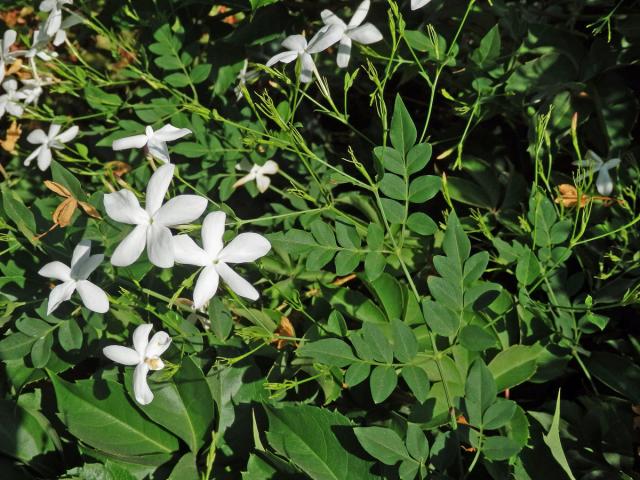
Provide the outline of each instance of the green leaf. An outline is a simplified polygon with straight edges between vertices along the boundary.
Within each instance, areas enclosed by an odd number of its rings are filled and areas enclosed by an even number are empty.
[[[36,224],[33,213],[27,208],[19,197],[3,183],[0,187],[2,194],[2,207],[6,216],[14,222],[20,232],[27,238],[30,243],[35,244],[39,242],[35,237]]]
[[[194,453],[185,453],[180,459],[172,470],[167,480],[176,480],[197,479],[199,478],[199,474],[196,462],[196,457]]]
[[[212,64],[199,64],[192,69],[190,73],[191,80],[194,84],[198,84],[203,82],[208,79],[212,69]]]
[[[513,345],[498,353],[491,361],[488,366],[495,380],[498,391],[502,391],[520,384],[532,377],[535,372],[537,367],[536,362],[541,350],[540,346]]]
[[[459,221],[455,213],[451,212],[448,219],[447,226],[443,240],[442,247],[446,255],[451,258],[457,264],[462,265],[469,256],[470,252],[470,242]]]
[[[83,201],[87,201],[88,199],[82,188],[81,182],[69,171],[62,166],[57,161],[53,160],[50,166],[53,180],[58,183],[61,184],[69,189],[76,199]]]
[[[470,368],[465,387],[465,405],[466,403],[470,423],[475,426],[480,425],[482,421],[483,414],[487,408],[495,402],[497,393],[496,384],[491,372],[482,359],[477,359]]]
[[[403,157],[403,153],[393,148],[389,147],[378,146],[374,148],[374,154],[384,168],[390,172],[400,175],[404,175],[405,171],[405,165]]]
[[[358,427],[354,428],[354,432],[358,440],[364,449],[374,458],[387,465],[393,465],[399,461],[411,458],[402,440],[393,429],[374,426],[370,427]]]
[[[396,200],[402,200],[406,199],[407,193],[407,186],[403,179],[399,176],[391,173],[386,173],[380,182],[380,189],[384,195]]]
[[[419,425],[412,423],[407,423],[406,446],[409,454],[415,459],[423,462],[429,457],[429,444],[425,435],[422,429]]]
[[[405,365],[401,371],[401,375],[409,388],[419,402],[422,403],[427,399],[430,387],[430,382],[425,370],[415,365]]]
[[[395,99],[394,109],[391,121],[390,130],[390,137],[393,147],[399,151],[405,154],[414,146],[417,136],[416,128],[408,112],[400,95],[398,94]]]
[[[227,339],[233,328],[233,321],[231,313],[221,300],[216,295],[209,303],[208,314],[211,325],[211,329],[219,340],[223,341]]]
[[[110,454],[128,458],[134,462],[137,456],[157,454],[166,454],[158,458],[164,463],[178,448],[178,440],[164,429],[145,418],[139,410],[133,406],[122,385],[109,380],[83,380],[72,383],[67,382],[54,375],[51,378],[55,391],[60,419],[66,426],[71,434],[86,444]]]
[[[386,264],[386,260],[383,254],[376,252],[368,252],[365,257],[364,267],[366,276],[369,281],[375,281],[384,271]]]
[[[370,389],[373,400],[376,404],[380,403],[387,399],[395,389],[397,382],[397,375],[394,368],[389,366],[376,366],[373,370],[370,377]]]
[[[366,380],[369,375],[370,371],[370,365],[366,363],[352,363],[349,367],[345,373],[344,381],[348,388],[355,386],[361,383]]]
[[[440,190],[441,181],[439,176],[426,175],[415,178],[410,184],[409,189],[409,200],[414,203],[423,203],[433,198]]]
[[[492,347],[496,347],[496,338],[490,333],[483,328],[476,325],[467,325],[461,329],[458,339],[459,339],[461,345],[468,350],[480,352]]]
[[[34,368],[44,368],[47,364],[51,356],[51,349],[53,345],[53,335],[46,335],[39,338],[33,343],[31,350],[31,358]]]
[[[525,286],[529,285],[540,275],[540,265],[534,253],[527,247],[523,254],[518,259],[516,269],[516,277],[519,283]]]
[[[460,318],[451,310],[431,300],[424,300],[422,303],[422,310],[424,318],[427,324],[432,331],[437,334],[446,337],[452,336],[457,332],[460,325]]]
[[[197,453],[202,446],[210,440],[210,428],[214,419],[213,399],[206,378],[200,369],[190,357],[184,356],[177,372],[169,382],[149,382],[154,395],[154,400],[148,405],[140,406],[141,410],[151,419],[182,439],[193,453]]]
[[[430,144],[426,143],[420,143],[411,148],[407,155],[407,174],[412,175],[421,171],[427,164],[430,161],[432,153],[432,148]]]
[[[487,459],[497,461],[506,460],[518,453],[523,448],[510,438],[501,436],[494,436],[492,437],[485,437],[482,447],[482,451]]]
[[[400,224],[404,222],[404,209],[403,205],[395,200],[390,199],[386,198],[382,198],[380,201],[385,215],[389,223],[394,224]]]
[[[432,235],[438,231],[437,225],[433,219],[426,214],[421,212],[417,212],[410,214],[407,220],[407,227],[412,231],[420,235],[427,236]]]
[[[391,321],[393,337],[393,349],[395,357],[401,362],[408,363],[418,354],[418,342],[414,333],[411,328],[401,321],[397,319]]]
[[[163,80],[173,87],[180,88],[189,85],[190,81],[189,77],[183,73],[177,72],[167,75]]]
[[[571,480],[577,480],[573,474],[569,465],[562,446],[559,433],[560,411],[560,389],[558,392],[554,414],[551,426],[547,434],[542,436],[545,443],[549,448],[553,457]]]
[[[481,66],[487,66],[494,62],[499,57],[501,45],[501,40],[498,23],[481,39],[478,48],[474,50],[470,56],[471,60]]]
[[[357,268],[360,263],[362,259],[362,255],[354,252],[346,250],[343,250],[338,252],[334,259],[336,268],[336,274],[340,276],[344,276],[350,274]]]
[[[81,348],[83,341],[83,334],[77,322],[73,317],[68,320],[63,322],[62,323],[58,330],[58,339],[60,344],[65,351],[77,350]]]
[[[640,404],[640,367],[631,360],[622,356],[605,352],[593,352],[591,356],[585,360],[589,372],[599,380],[613,390],[621,394],[628,399],[634,404]]]
[[[499,399],[485,411],[483,416],[482,423],[485,430],[498,429],[510,422],[516,410],[517,404],[511,400]]]
[[[309,405],[289,405],[277,408],[265,404],[269,425],[266,435],[268,442],[275,451],[289,460],[311,478],[317,480],[342,480],[348,477],[366,480],[376,478],[370,471],[373,464],[351,453],[357,446],[357,441],[352,432],[352,423],[341,414]]]
[[[334,338],[328,338],[306,343],[298,348],[296,352],[299,357],[311,357],[317,362],[332,366],[343,367],[353,363],[356,359],[350,346],[342,340]]]
[[[33,344],[37,339],[19,332],[15,332],[0,340],[0,360],[13,360],[22,358],[30,352]]]
[[[363,326],[361,330],[364,340],[370,347],[373,353],[375,360],[389,364],[393,363],[393,348],[391,343],[385,334],[385,333],[378,325],[367,322]]]

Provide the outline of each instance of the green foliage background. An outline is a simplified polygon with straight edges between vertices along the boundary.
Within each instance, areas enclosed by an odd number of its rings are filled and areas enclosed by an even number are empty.
[[[408,2],[374,1],[367,19],[382,31],[385,41],[355,49],[347,71],[335,68],[335,49],[315,56],[322,79],[306,86],[296,82],[295,67],[264,68],[285,35],[319,30],[321,9],[330,8],[344,18],[358,2],[254,0],[225,3],[226,10],[199,0],[139,0],[124,2],[82,2],[74,7],[87,21],[72,28],[66,50],[45,68],[57,79],[38,108],[28,110],[21,122],[25,131],[53,122],[79,125],[81,134],[44,173],[21,165],[31,146],[22,140],[14,153],[2,153],[0,321],[1,330],[0,470],[4,478],[154,479],[226,478],[263,479],[474,478],[561,479],[638,478],[638,439],[632,406],[640,404],[640,350],[637,322],[639,296],[638,127],[640,5],[637,1],[563,0],[534,2],[437,0],[411,13]],[[103,263],[94,280],[110,294],[111,310],[105,315],[91,313],[74,299],[47,317],[49,282],[36,274],[44,262],[67,259],[78,240],[88,237],[107,258],[128,230],[105,216],[102,195],[126,186],[141,196],[153,169],[138,151],[112,152],[111,141],[168,123],[194,131],[170,149],[178,172],[170,193],[199,193],[227,214],[229,230],[262,232],[272,241],[273,252],[243,272],[263,294],[254,304],[221,289],[205,312],[192,310],[190,300],[196,272],[184,266],[162,271],[143,259],[126,269]],[[172,365],[150,377],[156,400],[142,408],[132,399],[130,369],[117,368],[101,356],[103,345],[127,343],[135,326],[149,322],[171,334],[174,343],[165,357]],[[576,183],[574,163],[590,149],[607,158],[620,157],[611,199],[598,199],[592,175]],[[51,178],[100,211],[101,220],[75,212],[71,226],[46,233],[60,199],[42,184]],[[258,164],[274,158],[282,170],[263,197],[252,184],[234,191],[236,164],[245,159]],[[560,184],[573,184],[592,199],[582,208],[556,201]],[[16,27],[24,41],[37,19],[23,10],[27,22]],[[246,58],[250,62],[246,85],[234,91]],[[199,237],[199,224],[181,228]],[[17,1],[2,11],[27,5]],[[122,162],[132,168],[121,177]]]

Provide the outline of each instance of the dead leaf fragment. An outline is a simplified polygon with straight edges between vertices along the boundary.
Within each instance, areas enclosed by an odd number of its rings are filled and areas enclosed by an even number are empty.
[[[67,226],[71,223],[71,219],[78,205],[77,199],[72,198],[67,198],[61,202],[53,213],[52,216],[54,223],[63,228]]]
[[[575,207],[578,203],[578,194],[577,190],[573,185],[567,184],[562,184],[558,186],[559,196],[555,200],[556,203],[561,203],[565,207]],[[584,207],[588,203],[589,199],[588,195],[582,194],[580,200],[580,207]]]
[[[0,146],[6,151],[12,154],[15,150],[17,142],[20,138],[22,131],[21,126],[14,119],[6,133],[6,137],[5,140],[0,140]]]
[[[294,328],[288,317],[282,316],[279,324],[277,328],[274,333],[279,336],[288,337],[295,337],[296,333]],[[284,348],[288,342],[291,342],[291,340],[285,339],[276,339],[272,342],[276,343],[276,348],[280,350]]]
[[[46,187],[58,195],[67,198],[72,198],[73,196],[71,192],[67,188],[60,184],[56,182],[48,180],[45,180],[44,183]]]
[[[93,218],[100,219],[101,217],[97,209],[90,204],[86,202],[81,201],[77,201],[79,205],[86,214]]]

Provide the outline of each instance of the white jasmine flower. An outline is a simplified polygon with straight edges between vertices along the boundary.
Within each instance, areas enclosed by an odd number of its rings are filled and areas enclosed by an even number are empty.
[[[143,210],[134,194],[127,189],[104,195],[104,204],[107,215],[118,222],[136,226],[120,243],[111,257],[111,263],[116,266],[129,266],[139,258],[146,246],[149,260],[158,267],[167,268],[174,266],[174,257],[170,227],[189,223],[201,216],[207,205],[207,199],[196,195],[180,195],[173,198],[163,205],[163,200],[173,177],[175,166],[171,164],[165,164],[158,168],[149,181],[146,192],[146,204]]]
[[[10,51],[10,47],[15,43],[17,36],[15,30],[10,29],[4,32],[3,38],[0,42],[0,82],[2,82],[5,76],[5,72],[6,66],[12,63],[16,57],[16,54]]]
[[[282,42],[282,46],[288,50],[275,55],[267,62],[266,66],[269,67],[279,62],[287,64],[293,62],[300,57],[301,65],[300,81],[303,83],[309,83],[316,68],[311,54],[317,53],[326,49],[340,40],[343,33],[341,28],[336,25],[325,25],[308,43],[303,35],[292,35],[288,37]]]
[[[262,194],[267,190],[272,180],[266,175],[272,175],[278,172],[279,168],[278,164],[272,160],[267,160],[264,165],[260,166],[256,164],[251,167],[249,173],[234,183],[233,188],[236,188],[249,182],[255,180],[258,189]],[[235,168],[242,169],[242,165],[239,165]]]
[[[47,51],[47,49],[49,38],[44,30],[35,30],[33,33],[33,38],[31,48],[26,51],[22,51],[19,53],[30,60],[31,67],[34,71],[34,76],[37,75],[34,61],[36,56],[37,57],[44,61],[50,61],[52,58],[57,57],[57,53]]]
[[[193,295],[194,308],[199,309],[209,301],[215,294],[221,277],[232,290],[240,296],[255,300],[259,299],[259,293],[250,283],[234,272],[228,264],[244,263],[254,261],[268,253],[271,247],[270,242],[264,237],[255,233],[243,233],[238,235],[224,248],[223,239],[226,215],[223,211],[209,213],[202,224],[202,232],[203,248],[200,248],[188,235],[178,235],[173,238],[176,262],[204,267],[197,280]]]
[[[592,174],[597,174],[596,183],[597,191],[602,195],[610,195],[613,190],[613,182],[609,173],[609,170],[617,167],[620,163],[620,159],[616,157],[605,162],[594,152],[590,150],[586,152],[584,160],[582,162],[578,161],[572,163],[588,170],[576,178],[579,181]]]
[[[245,59],[241,70],[237,76],[238,83],[234,88],[234,92],[238,101],[242,98],[242,89],[248,82],[254,78],[258,77],[259,73],[255,70],[248,70],[248,61],[249,60]]]
[[[37,163],[40,170],[45,171],[50,165],[52,158],[52,149],[60,150],[64,148],[64,144],[69,142],[75,138],[79,130],[78,126],[73,126],[61,133],[61,125],[55,124],[51,124],[47,135],[42,129],[37,129],[31,132],[27,137],[27,141],[35,145],[40,144],[24,161],[24,166],[29,166],[32,160],[37,157]]]
[[[29,79],[21,80],[23,84],[23,88],[19,91],[24,94],[24,105],[37,104],[40,97],[44,91],[43,87],[48,86],[54,83],[52,78],[46,78],[36,77]]]
[[[152,324],[144,324],[137,327],[133,333],[133,348],[117,345],[110,345],[103,348],[103,354],[114,362],[129,366],[136,366],[133,376],[133,390],[136,401],[142,405],[147,405],[153,400],[154,396],[147,383],[147,376],[150,370],[161,370],[165,366],[160,357],[169,347],[171,343],[171,338],[165,331],[156,332],[149,341],[149,335],[153,327]]]
[[[58,46],[65,42],[67,35],[66,30],[84,21],[84,18],[79,15],[75,13],[72,13],[63,20],[62,20],[60,28],[58,29],[53,37],[53,41],[52,42],[54,46]]]
[[[411,10],[415,10],[427,5],[428,4],[429,4],[431,0],[411,0]]]
[[[63,302],[69,300],[73,292],[77,290],[85,307],[92,311],[103,314],[109,310],[109,303],[106,293],[99,287],[86,279],[97,268],[104,258],[102,254],[91,255],[91,240],[81,240],[74,249],[70,267],[58,261],[51,262],[42,267],[38,273],[42,276],[59,280],[63,282],[51,290],[48,303],[47,315],[51,314]]]
[[[50,12],[48,17],[44,24],[44,30],[49,37],[54,36],[61,26],[62,22],[62,9],[64,5],[73,3],[73,0],[44,0],[40,3],[39,10],[43,12]]]
[[[25,93],[18,91],[18,85],[15,79],[10,78],[2,83],[2,87],[6,93],[0,96],[0,118],[2,118],[6,112],[12,115],[19,117],[24,113],[24,107],[20,102],[25,99]]]
[[[380,41],[383,37],[380,31],[372,24],[368,22],[363,25],[362,24],[370,8],[370,0],[364,0],[358,7],[355,12],[348,25],[330,10],[322,10],[321,15],[322,19],[326,26],[334,25],[338,26],[342,34],[339,45],[337,59],[337,63],[340,68],[344,68],[348,66],[351,52],[352,41],[366,45]]]
[[[113,150],[119,150],[137,148],[139,149],[144,148],[153,157],[164,163],[170,163],[168,148],[165,142],[173,141],[192,133],[188,128],[177,128],[170,124],[167,124],[155,132],[151,126],[147,126],[145,130],[145,134],[131,136],[115,140],[112,145]]]

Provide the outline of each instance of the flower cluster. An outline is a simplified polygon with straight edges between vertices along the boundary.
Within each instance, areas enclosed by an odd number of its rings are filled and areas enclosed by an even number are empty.
[[[287,50],[277,54],[267,61],[266,66],[270,67],[279,62],[287,64],[300,59],[301,67],[299,80],[303,83],[309,83],[314,73],[319,76],[312,55],[325,50],[339,42],[337,63],[340,68],[347,67],[350,59],[352,44],[354,42],[366,45],[380,41],[383,37],[380,31],[372,24],[368,22],[363,24],[370,7],[370,0],[364,0],[356,9],[350,21],[346,23],[330,10],[321,11],[321,17],[324,25],[308,42],[303,35],[292,35],[286,38],[281,45]]]
[[[38,10],[49,14],[34,32],[30,48],[21,50],[16,47],[17,33],[11,29],[5,31],[0,42],[0,80],[3,92],[0,96],[0,118],[7,114],[20,118],[28,105],[36,105],[46,86],[52,83],[52,79],[41,76],[36,62],[36,58],[46,62],[57,56],[56,52],[50,49],[51,43],[55,48],[65,42],[67,36],[66,29],[82,21],[81,17],[72,13],[64,19],[64,6],[72,4],[74,0],[43,0]],[[26,138],[30,143],[40,145],[23,163],[28,166],[35,157],[39,167],[43,171],[49,167],[52,157],[52,149],[62,149],[64,143],[71,141],[78,134],[78,127],[72,127],[59,134],[61,126],[57,124],[51,124],[48,136],[41,128],[34,131]],[[21,88],[17,79],[12,76],[20,73]]]

